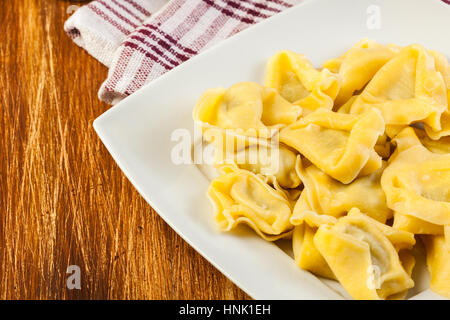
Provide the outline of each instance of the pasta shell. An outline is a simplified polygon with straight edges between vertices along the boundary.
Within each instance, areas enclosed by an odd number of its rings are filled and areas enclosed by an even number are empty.
[[[288,102],[273,90],[251,82],[243,82],[231,86],[228,90],[221,88],[207,90],[200,98],[193,112],[193,118],[199,124],[202,129],[203,134],[207,141],[211,142],[226,135],[232,135],[256,137],[261,138],[269,138],[273,136],[275,131],[282,127],[295,122],[302,112],[301,108]]]
[[[402,49],[400,53],[387,62],[375,75],[352,105],[350,113],[360,113],[372,108],[376,108],[381,111],[387,125],[408,125],[417,122],[422,122],[435,131],[441,130],[441,116],[447,109],[447,91],[442,74],[436,70],[433,56],[420,45],[412,45]]]
[[[414,282],[403,266],[396,248],[383,231],[379,229],[379,223],[353,208],[352,214],[342,218],[334,225],[323,225],[319,227],[314,237],[314,242],[318,250],[322,255],[341,284],[354,299],[374,299],[374,300],[395,298],[406,290],[414,286]]]
[[[388,206],[396,212],[414,217],[436,225],[450,225],[450,154],[440,154],[431,152],[423,146],[412,128],[405,128],[394,140],[397,144],[397,148],[390,160],[389,164],[382,175],[381,184],[386,196]]]
[[[292,211],[290,204],[283,193],[271,187],[267,184],[258,176],[246,170],[236,169],[229,167],[224,170],[222,175],[212,181],[208,190],[208,195],[214,205],[215,211],[215,219],[220,229],[228,232],[240,223],[246,223],[252,228],[263,238],[269,241],[273,241],[284,237],[290,233],[293,228],[289,221]]]
[[[370,81],[379,69],[397,53],[399,49],[393,46],[385,46],[367,39],[363,39],[350,48],[344,55],[336,59],[329,60],[324,63],[323,67],[339,74],[341,78],[341,88],[335,100],[335,106],[339,107],[349,100],[355,92],[364,88],[366,84]]]
[[[384,121],[378,110],[373,109],[363,115],[342,114],[323,109],[319,109],[280,131],[279,141],[297,150],[316,166],[326,173],[342,183],[351,183],[360,173],[369,174],[381,167],[381,158],[376,154],[374,147],[378,139],[384,132]]]
[[[257,145],[254,144],[244,148],[235,152],[222,153],[216,152],[215,165],[219,167],[225,164],[236,164],[239,168],[247,170],[257,174],[263,175],[267,177],[273,177],[282,188],[295,188],[299,186],[301,181],[295,169],[297,158],[299,155],[291,149],[281,144]]]
[[[292,237],[295,263],[301,268],[309,271],[319,276],[331,279],[336,279],[336,278],[325,260],[316,247],[313,240],[317,228],[313,228],[306,224],[295,227]]]
[[[291,51],[280,51],[270,58],[267,67],[267,72],[265,86],[276,89],[285,99],[303,108],[305,114],[321,108],[332,109],[335,97],[337,96],[340,86],[340,80],[338,76],[332,73],[327,69],[320,71],[314,68],[308,59],[303,55],[295,53]]]
[[[347,214],[349,210],[356,207],[373,218],[383,223],[392,216],[392,211],[386,206],[386,198],[380,184],[381,176],[386,165],[384,162],[383,167],[370,175],[359,177],[350,184],[347,185],[333,179],[313,165],[306,168],[300,167],[299,174],[304,184],[304,189],[302,194],[294,209],[291,219],[291,223],[295,225],[299,224],[307,218],[313,222],[312,226],[319,226],[324,223],[332,223],[334,218],[338,218]],[[321,216],[313,219],[314,215]]]

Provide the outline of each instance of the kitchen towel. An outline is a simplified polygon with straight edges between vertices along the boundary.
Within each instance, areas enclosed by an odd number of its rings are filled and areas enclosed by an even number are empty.
[[[93,56],[109,68],[108,76],[99,90],[99,98],[107,103],[114,104],[131,94],[147,83],[153,80],[207,48],[258,22],[299,3],[304,0],[140,0],[95,0],[77,10],[65,23],[65,30],[75,43],[84,48]]]

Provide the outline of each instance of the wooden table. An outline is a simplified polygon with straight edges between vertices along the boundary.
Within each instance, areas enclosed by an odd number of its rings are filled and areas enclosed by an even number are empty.
[[[110,107],[97,99],[97,91],[107,74],[107,69],[72,42],[63,32],[63,23],[69,16],[66,11],[69,5],[82,3],[59,0],[24,0],[18,1],[0,0],[0,20],[3,24],[0,36],[0,291],[0,299],[242,299],[248,297],[182,240],[139,195],[119,169],[93,130],[92,121]],[[66,285],[68,265],[79,265],[81,272],[81,289],[69,290]]]

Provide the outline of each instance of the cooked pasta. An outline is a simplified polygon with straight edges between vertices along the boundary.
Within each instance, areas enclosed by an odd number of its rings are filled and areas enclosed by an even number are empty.
[[[337,58],[327,60],[319,70],[302,54],[286,50],[278,52],[269,59],[264,85],[252,82],[240,82],[228,88],[209,89],[200,98],[192,114],[201,129],[204,140],[215,147],[214,166],[220,175],[211,181],[208,195],[214,207],[215,219],[220,230],[230,231],[240,224],[246,224],[265,240],[291,239],[294,261],[301,268],[319,276],[338,281],[354,299],[403,299],[414,285],[412,275],[416,260],[413,249],[418,239],[425,243],[428,268],[431,275],[430,289],[450,299],[450,64],[444,55],[417,44],[402,47],[390,44],[384,45],[364,38]]]

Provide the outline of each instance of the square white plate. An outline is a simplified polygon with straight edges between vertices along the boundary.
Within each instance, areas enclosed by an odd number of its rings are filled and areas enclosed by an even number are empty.
[[[317,67],[325,60],[339,55],[362,38],[366,37],[384,43],[408,44],[419,43],[428,48],[439,50],[448,56],[450,52],[450,41],[445,37],[450,27],[450,7],[438,0],[313,0],[301,4],[248,29],[195,57],[144,87],[109,110],[95,120],[94,127],[103,142],[124,173],[144,198],[177,233],[224,274],[255,299],[341,299],[345,297],[308,272],[299,269],[291,258],[276,245],[264,241],[245,229],[235,233],[219,233],[213,224],[212,207],[204,194],[209,182],[194,164],[175,165],[171,160],[171,150],[178,143],[172,140],[172,134],[176,129],[185,128],[193,133],[192,109],[201,93],[206,89],[219,86],[226,87],[241,81],[263,81],[266,60],[278,50],[287,49],[306,54]],[[431,297],[428,290],[417,297]],[[380,17],[379,24],[374,19]]]

